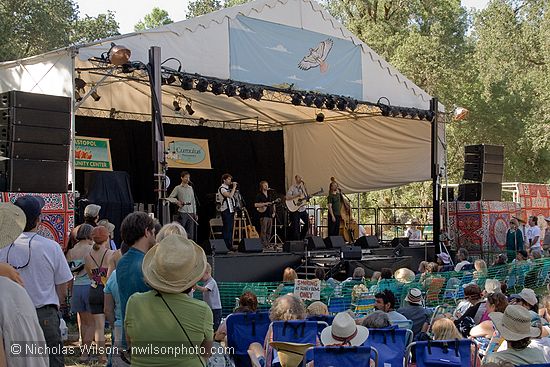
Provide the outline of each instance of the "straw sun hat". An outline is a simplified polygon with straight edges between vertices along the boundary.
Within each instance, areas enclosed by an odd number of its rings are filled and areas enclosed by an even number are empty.
[[[6,247],[14,242],[23,231],[26,224],[26,216],[22,209],[11,203],[0,203],[0,248]]]
[[[320,339],[323,345],[327,346],[332,345],[343,345],[360,346],[367,340],[369,333],[368,329],[366,327],[356,324],[353,318],[346,312],[340,312],[335,317],[331,326],[325,328],[321,333]]]
[[[394,277],[398,282],[403,283],[410,283],[414,281],[415,279],[415,273],[411,270],[407,268],[400,268],[394,273]]]
[[[206,267],[206,257],[203,249],[194,242],[179,235],[170,235],[159,243],[152,247],[146,254],[143,260],[142,269],[145,281],[154,289],[166,293],[180,293],[196,284],[203,277]]]
[[[303,359],[304,355],[308,349],[314,346],[313,344],[308,344],[285,342],[270,342],[271,347],[275,348],[277,351],[281,366],[286,367],[296,367],[302,364]]]
[[[490,319],[494,322],[496,328],[505,340],[516,341],[529,337],[537,338],[541,333],[540,329],[531,326],[531,316],[528,310],[519,305],[508,305],[503,313],[499,312],[493,312],[489,314]]]

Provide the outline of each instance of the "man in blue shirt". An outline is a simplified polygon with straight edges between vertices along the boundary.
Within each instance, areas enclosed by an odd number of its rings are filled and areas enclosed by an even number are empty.
[[[141,212],[135,212],[128,215],[123,221],[121,225],[121,236],[124,243],[130,248],[121,258],[118,263],[116,269],[116,274],[119,291],[121,307],[122,325],[124,325],[124,320],[127,302],[132,294],[140,292],[146,292],[151,289],[144,281],[142,269],[142,263],[146,252],[155,245],[155,224],[153,219],[145,213]],[[124,329],[122,331],[122,345],[126,348],[126,341]]]

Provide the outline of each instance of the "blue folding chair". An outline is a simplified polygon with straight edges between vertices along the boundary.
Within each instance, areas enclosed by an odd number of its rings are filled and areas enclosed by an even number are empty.
[[[375,363],[374,366],[378,367],[378,353],[376,349],[372,347],[360,346],[325,346],[311,348],[306,352],[303,364],[304,367],[312,360],[315,367],[330,367],[334,366],[343,367],[370,367],[370,360],[373,359]]]
[[[550,363],[545,363],[547,364],[537,364],[523,365],[519,365],[515,367],[550,367]]]
[[[334,297],[330,298],[328,306],[329,312],[332,314],[334,314],[345,311],[349,309],[350,309],[351,303],[351,296],[347,296],[343,297]]]
[[[407,351],[405,355],[405,366],[407,366],[409,361],[409,356],[411,351],[416,355],[416,367],[466,367],[471,365],[471,362],[478,353],[477,345],[472,340],[464,339],[455,339],[442,341],[438,340],[434,341],[425,341],[413,342],[407,347]],[[471,366],[473,367],[480,367],[478,366]]]
[[[396,325],[399,329],[407,329],[412,330],[413,323],[412,320],[390,320],[390,324],[392,325]]]
[[[286,342],[299,343],[316,345],[319,332],[319,324],[323,324],[323,328],[328,326],[325,322],[321,322],[304,320],[293,320],[289,321],[274,321],[272,324],[272,335],[273,333],[272,341],[279,342]]]
[[[230,315],[226,320],[227,334],[227,346],[234,349],[233,358],[235,365],[239,366],[248,367],[252,365],[247,351],[250,343],[257,342],[263,345],[271,321],[268,312],[258,312],[256,313],[238,313]]]
[[[322,321],[327,323],[327,325],[332,325],[332,324],[334,317],[335,316],[329,315],[311,315],[313,316],[308,316],[307,319],[309,321]]]
[[[413,336],[411,330],[392,328],[387,328],[383,329],[369,329],[369,335],[363,346],[372,347],[376,349],[378,353],[378,362],[385,367],[402,367],[406,349]]]

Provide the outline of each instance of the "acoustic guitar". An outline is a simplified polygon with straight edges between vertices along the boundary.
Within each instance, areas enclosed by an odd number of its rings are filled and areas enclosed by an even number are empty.
[[[306,205],[313,196],[321,194],[325,191],[321,188],[320,190],[310,195],[298,198],[291,200],[286,200],[286,205],[289,211],[291,212],[295,212]]]
[[[243,207],[243,212],[245,213],[246,223],[245,228],[246,238],[258,238],[260,237],[256,229],[252,223],[249,216],[248,212],[245,207],[244,209]]]
[[[267,209],[269,206],[280,203],[282,199],[278,198],[276,200],[266,203],[269,205],[262,207],[257,207],[256,210],[260,213],[264,213]]]

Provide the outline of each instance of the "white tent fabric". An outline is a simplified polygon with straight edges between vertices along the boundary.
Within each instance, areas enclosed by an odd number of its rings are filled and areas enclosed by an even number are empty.
[[[314,0],[257,0],[243,5],[226,9],[143,32],[124,35],[86,45],[80,45],[34,57],[0,64],[0,91],[17,90],[73,97],[75,76],[81,77],[90,86],[98,82],[109,69],[98,69],[98,63],[89,61],[108,51],[112,42],[123,45],[132,50],[132,59],[147,63],[149,47],[160,46],[163,60],[174,58],[181,61],[182,71],[223,79],[244,78],[246,69],[235,62],[259,63],[254,57],[274,58],[273,64],[240,81],[273,86],[274,73],[283,73],[283,67],[294,67],[296,71],[291,75],[279,74],[281,85],[334,94],[351,95],[334,88],[346,81],[360,87],[357,99],[375,103],[380,99],[394,106],[428,109],[431,97],[390,65],[340,24]],[[174,109],[173,102],[177,95],[184,104],[191,102],[195,113],[191,124],[196,124],[199,117],[223,127],[241,126],[245,122],[258,129],[284,129],[286,175],[288,184],[295,173],[300,173],[312,183],[326,185],[330,176],[335,175],[348,193],[395,186],[430,179],[430,134],[429,123],[416,120],[383,117],[359,111],[354,113],[323,109],[325,123],[322,127],[314,122],[318,109],[289,104],[288,95],[285,103],[269,100],[256,101],[184,90],[174,84],[162,87],[164,121],[187,121],[192,117]],[[99,101],[87,98],[75,114],[150,120],[150,92],[143,73],[124,74],[117,70],[98,87]],[[332,46],[324,72],[320,66],[307,71],[297,68],[301,58],[324,40]],[[358,59],[358,67],[343,67],[349,54]],[[256,48],[262,42],[275,42],[277,36],[279,43]],[[165,65],[177,70],[178,63],[169,60]],[[353,80],[337,79],[348,75],[359,76]],[[304,48],[302,54],[295,54],[298,47]],[[309,40],[301,46],[296,40]],[[330,75],[330,82],[320,83]],[[348,49],[350,54],[337,52]]]

